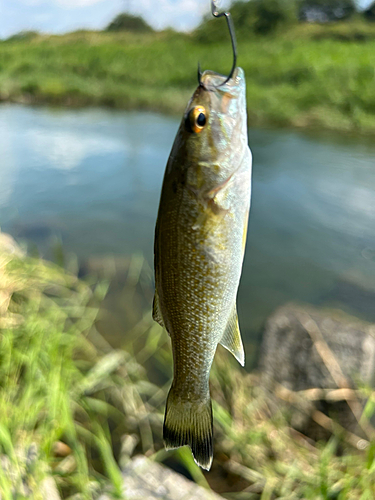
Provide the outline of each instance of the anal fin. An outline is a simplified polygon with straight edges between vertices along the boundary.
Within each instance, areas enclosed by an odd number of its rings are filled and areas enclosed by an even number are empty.
[[[165,326],[161,312],[160,307],[158,294],[156,289],[155,292],[153,303],[153,311],[152,315],[154,320],[155,321],[164,328],[165,328]]]
[[[234,305],[232,312],[230,316],[225,330],[221,340],[220,344],[232,353],[233,355],[243,367],[245,363],[245,356],[239,326],[237,314],[236,305]]]

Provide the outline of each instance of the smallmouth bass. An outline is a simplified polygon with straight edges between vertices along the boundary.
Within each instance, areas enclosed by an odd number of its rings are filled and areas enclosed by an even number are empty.
[[[250,203],[252,158],[248,144],[244,71],[237,67],[228,82],[224,76],[206,70],[201,77],[199,85],[188,104],[174,142],[165,172],[155,232],[155,293],[152,318],[168,330],[172,343],[174,370],[173,382],[168,396],[163,431],[166,449],[189,445],[197,465],[210,470],[213,454],[213,430],[211,400],[209,389],[209,375],[218,342],[228,349],[244,366],[244,352],[237,318],[236,299],[245,247]]]

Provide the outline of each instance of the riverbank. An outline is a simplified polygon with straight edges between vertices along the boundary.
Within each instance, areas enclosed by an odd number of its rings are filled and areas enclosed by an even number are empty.
[[[208,44],[201,41],[201,34],[189,35],[170,32],[143,34],[92,32],[78,32],[60,36],[33,36],[29,38],[0,42],[0,101],[71,106],[99,105],[122,109],[145,109],[180,115],[196,85],[196,71],[198,60],[203,67],[226,73],[231,63],[230,45],[226,42]],[[370,24],[339,24],[329,27],[300,25],[276,37],[240,38],[238,63],[246,72],[249,126],[273,125],[326,129],[373,135],[375,131],[375,90],[374,85],[375,51],[375,28]]]
[[[361,440],[348,434],[328,416],[323,421],[332,434],[328,443],[318,443],[291,428],[288,416],[280,412],[272,414],[255,373],[247,374],[224,349],[219,349],[211,375],[211,390],[214,404],[215,455],[212,471],[204,473],[196,467],[187,448],[165,453],[162,443],[162,422],[166,395],[170,385],[171,352],[167,333],[151,320],[149,312],[124,336],[136,339],[126,350],[113,349],[96,329],[100,303],[110,285],[111,275],[105,273],[99,279],[87,276],[84,282],[55,265],[26,256],[9,237],[2,237],[0,244],[0,351],[1,355],[0,386],[0,405],[2,417],[0,429],[0,491],[2,500],[18,497],[50,499],[46,487],[56,495],[52,498],[97,499],[104,490],[110,498],[122,498],[123,475],[132,456],[140,454],[178,469],[202,486],[213,489],[228,499],[301,498],[345,499],[374,498],[374,445],[356,446]],[[129,273],[126,290],[129,302],[137,303],[139,290],[145,290],[147,282],[141,266],[136,274],[133,266]],[[150,359],[154,367],[164,374],[165,385],[151,382]],[[367,387],[357,393],[369,397],[366,410],[368,417],[373,407],[373,395]],[[303,398],[303,394],[289,392],[288,397]]]

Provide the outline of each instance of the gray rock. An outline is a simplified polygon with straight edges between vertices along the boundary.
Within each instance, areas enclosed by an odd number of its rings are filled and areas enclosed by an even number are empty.
[[[14,450],[16,460],[16,464],[12,463],[10,459],[5,455],[0,455],[0,468],[1,474],[11,483],[12,498],[19,498],[19,497],[31,499],[38,498],[45,500],[59,500],[61,499],[54,479],[49,470],[45,470],[45,477],[38,483],[35,478],[34,469],[38,469],[39,474],[43,469],[47,469],[47,465],[38,463],[38,459],[39,455],[38,448],[36,443],[31,443],[27,448],[21,445],[17,445]],[[0,500],[4,499],[0,490]],[[4,498],[8,498],[9,496],[4,495]]]
[[[42,493],[42,496],[43,500],[61,500],[55,481],[52,476],[47,476],[42,482],[41,486],[40,484],[40,489]]]
[[[123,469],[124,487],[124,497],[128,500],[153,500],[157,499],[168,500],[224,500],[221,496],[196,484],[179,474],[166,467],[143,456],[137,456]],[[110,500],[110,496],[102,495],[99,500]]]
[[[375,326],[346,315],[340,311],[326,311],[293,304],[289,304],[278,309],[267,321],[261,348],[260,370],[261,374],[261,385],[274,395],[281,386],[287,390],[295,392],[316,388],[321,389],[331,389],[344,388],[355,389],[362,384],[373,385],[375,370]],[[328,403],[325,399],[308,403],[303,409],[304,417],[297,412],[292,419],[292,424],[305,433],[319,438],[309,428],[312,424],[306,415],[316,409],[336,418],[348,430],[363,435],[357,424],[357,420],[349,406],[345,400]]]

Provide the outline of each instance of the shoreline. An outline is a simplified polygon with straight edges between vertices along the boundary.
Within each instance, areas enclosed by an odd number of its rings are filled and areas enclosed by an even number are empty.
[[[7,465],[2,476],[1,491],[10,498],[15,492],[24,497],[50,498],[53,492],[56,498],[123,498],[124,489],[133,479],[132,466],[148,457],[150,465],[160,462],[153,484],[164,483],[168,465],[188,475],[193,481],[228,498],[231,493],[270,492],[277,498],[319,498],[322,492],[328,492],[330,498],[346,497],[347,492],[353,493],[353,498],[374,498],[373,467],[373,441],[357,427],[348,431],[335,419],[316,409],[319,402],[342,405],[349,399],[364,405],[375,396],[368,386],[341,389],[334,386],[302,389],[275,384],[269,371],[265,380],[260,373],[245,373],[225,349],[217,353],[211,373],[211,390],[214,403],[215,458],[211,472],[207,473],[196,467],[189,450],[183,448],[170,453],[163,450],[162,427],[167,385],[157,386],[144,364],[152,356],[169,377],[172,360],[168,334],[154,323],[149,315],[130,350],[113,349],[95,329],[100,305],[108,290],[108,283],[97,281],[85,282],[54,264],[14,252],[15,242],[1,232],[5,244],[0,251],[0,267],[8,296],[1,310],[2,330],[0,343],[6,368],[0,374],[0,402],[5,410],[0,441],[2,462]],[[316,309],[283,309],[272,319],[282,337],[287,310],[290,328],[296,311],[299,318],[313,313],[314,321],[324,321],[325,314],[316,316]],[[324,437],[311,436],[295,428],[295,423],[309,424],[311,417]],[[370,333],[371,325],[353,319],[352,328],[356,333],[360,325]],[[299,420],[292,421],[291,408]],[[366,417],[372,408],[366,404]]]
[[[228,45],[222,39],[209,43],[198,40],[197,35],[163,32],[144,35],[139,34],[98,32],[78,32],[64,35],[44,36],[39,35],[29,40],[7,41],[0,43],[0,54],[2,61],[0,76],[0,101],[37,106],[43,105],[76,108],[96,106],[117,110],[141,110],[181,116],[197,85],[196,71],[198,60],[204,69],[208,68],[226,75],[231,57]],[[245,71],[247,90],[247,108],[250,126],[263,127],[291,128],[301,130],[324,130],[361,136],[375,136],[374,68],[375,64],[375,27],[363,24],[348,23],[335,26],[300,25],[276,36],[262,37],[238,37],[238,64]],[[368,36],[358,42],[358,32]]]
[[[127,106],[119,106],[108,103],[95,101],[88,98],[80,102],[70,98],[69,96],[58,101],[45,98],[36,98],[29,95],[25,94],[20,96],[4,98],[0,94],[0,107],[4,105],[16,105],[39,108],[48,108],[63,111],[93,109],[93,108],[116,112],[137,112],[135,111],[154,113],[181,119],[184,106],[178,110],[173,110],[169,107],[158,106],[139,104],[135,104]],[[360,139],[369,139],[374,137],[375,133],[375,128],[364,129],[360,129],[356,127],[341,126],[328,126],[318,122],[313,119],[309,120],[309,116],[288,120],[271,119],[267,117],[254,114],[247,108],[248,129],[270,129],[301,132],[308,134],[311,133],[329,133],[338,136],[348,136]]]

